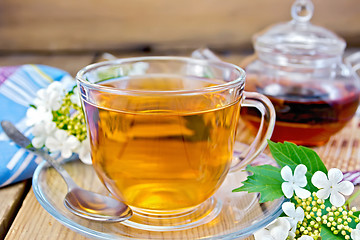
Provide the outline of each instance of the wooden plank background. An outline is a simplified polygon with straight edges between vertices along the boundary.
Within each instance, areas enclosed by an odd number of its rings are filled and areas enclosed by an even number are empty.
[[[26,195],[29,189],[30,184],[24,181],[23,181],[4,188],[0,192],[0,207],[1,205],[0,212],[0,239],[4,239],[6,233],[19,209],[22,203],[23,199]]]
[[[19,51],[98,51],[149,49],[194,49],[205,45],[215,49],[251,49],[251,36],[271,24],[291,20],[290,10],[293,0],[225,0],[184,0],[180,1],[162,0],[60,0],[0,0],[0,52]],[[360,46],[360,5],[358,0],[313,0],[315,7],[315,13],[312,22],[330,29],[346,39],[350,46]]]

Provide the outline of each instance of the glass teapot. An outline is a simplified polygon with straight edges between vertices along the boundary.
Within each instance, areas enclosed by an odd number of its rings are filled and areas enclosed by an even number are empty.
[[[311,24],[310,20],[313,14],[314,6],[310,0],[296,0],[291,9],[293,21],[276,25],[254,36],[254,46],[257,58],[246,66],[247,80],[246,90],[259,92],[267,96],[272,102],[276,110],[276,124],[272,139],[274,141],[288,141],[307,146],[317,146],[326,143],[331,136],[343,128],[354,116],[359,104],[360,88],[359,76],[355,73],[360,67],[360,52],[348,57],[343,63],[343,55],[346,45],[345,41],[327,29]],[[248,108],[245,119],[249,124],[255,126],[259,124],[260,119],[256,111],[252,111]]]

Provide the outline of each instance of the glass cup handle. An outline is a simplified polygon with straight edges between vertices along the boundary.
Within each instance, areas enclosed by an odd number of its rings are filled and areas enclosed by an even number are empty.
[[[244,91],[244,97],[241,107],[254,107],[258,109],[261,114],[261,119],[258,131],[254,140],[247,150],[243,152],[241,156],[233,160],[234,162],[237,161],[237,163],[230,168],[230,172],[233,172],[243,168],[250,163],[266,148],[267,144],[267,140],[271,137],[275,124],[275,110],[270,100],[262,94],[254,92],[248,92]],[[265,122],[268,122],[267,126],[265,126]]]
[[[230,172],[236,171],[242,168],[248,164],[252,161],[264,150],[267,145],[267,140],[271,137],[275,124],[275,110],[271,102],[268,98],[261,94],[253,92],[248,92],[244,91],[244,98],[241,107],[255,107],[260,111],[261,115],[261,120],[258,132],[253,142],[246,151],[243,152],[241,156],[236,159],[233,159],[233,162],[238,162],[230,168]],[[192,58],[204,59],[208,59],[216,61],[222,61],[212,51],[207,48],[201,48],[196,50],[192,54]],[[268,123],[267,127],[268,128],[264,129],[264,124],[266,120]]]

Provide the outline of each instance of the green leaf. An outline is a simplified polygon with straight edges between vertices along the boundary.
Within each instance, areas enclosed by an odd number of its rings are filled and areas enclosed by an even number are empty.
[[[105,81],[108,80],[115,79],[120,77],[127,76],[130,69],[130,67],[129,65],[125,65],[120,68],[117,66],[110,67],[106,68],[106,70],[97,71],[97,79],[96,83],[100,83]]]
[[[360,211],[357,211],[353,213],[354,216],[359,217],[360,215]]]
[[[74,94],[74,91],[77,86],[77,84],[75,84],[72,88],[67,94],[72,95]]]
[[[336,235],[325,225],[323,223],[321,226],[321,235],[320,233],[321,239],[328,240],[326,239],[333,240],[344,240],[345,238],[344,236],[340,234]]]
[[[296,166],[300,164],[306,165],[309,173],[313,174],[317,171],[321,171],[327,174],[327,169],[322,161],[315,151],[309,148],[301,146],[298,146],[292,143],[288,142],[280,143],[276,143],[269,140],[268,142],[271,153],[274,158],[278,164],[282,167],[286,165],[291,166]]]
[[[269,147],[273,157],[278,164],[282,167],[288,165],[292,169],[293,173],[295,169],[299,164],[304,164],[307,168],[306,176],[308,184],[305,188],[312,192],[319,190],[312,184],[311,179],[314,173],[318,171],[321,171],[327,174],[327,170],[324,164],[320,158],[315,151],[309,148],[301,146],[298,146],[293,143],[288,142],[280,143],[276,143],[268,140]]]
[[[31,142],[30,141],[29,145],[26,146],[26,149],[30,149],[35,148]]]
[[[248,165],[246,170],[254,174],[249,176],[246,180],[242,182],[244,185],[232,191],[235,192],[246,191],[250,193],[253,192],[260,192],[260,203],[266,202],[268,201],[272,201],[279,198],[283,196],[283,193],[281,189],[281,185],[283,181],[280,173],[280,169],[270,165],[252,166]]]

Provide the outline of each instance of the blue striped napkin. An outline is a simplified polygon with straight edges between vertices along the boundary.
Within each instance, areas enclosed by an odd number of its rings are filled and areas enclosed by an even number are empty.
[[[66,87],[74,86],[75,82],[71,76],[66,72],[56,68],[43,65],[34,65],[28,64],[28,65],[0,67],[0,121],[5,120],[11,121],[21,131],[27,136],[32,138],[30,128],[26,126],[25,121],[26,112],[35,97],[37,91],[48,86],[53,81],[62,81]],[[8,185],[31,177],[34,171],[41,159],[33,154],[17,146],[8,138],[0,126],[0,187]]]

